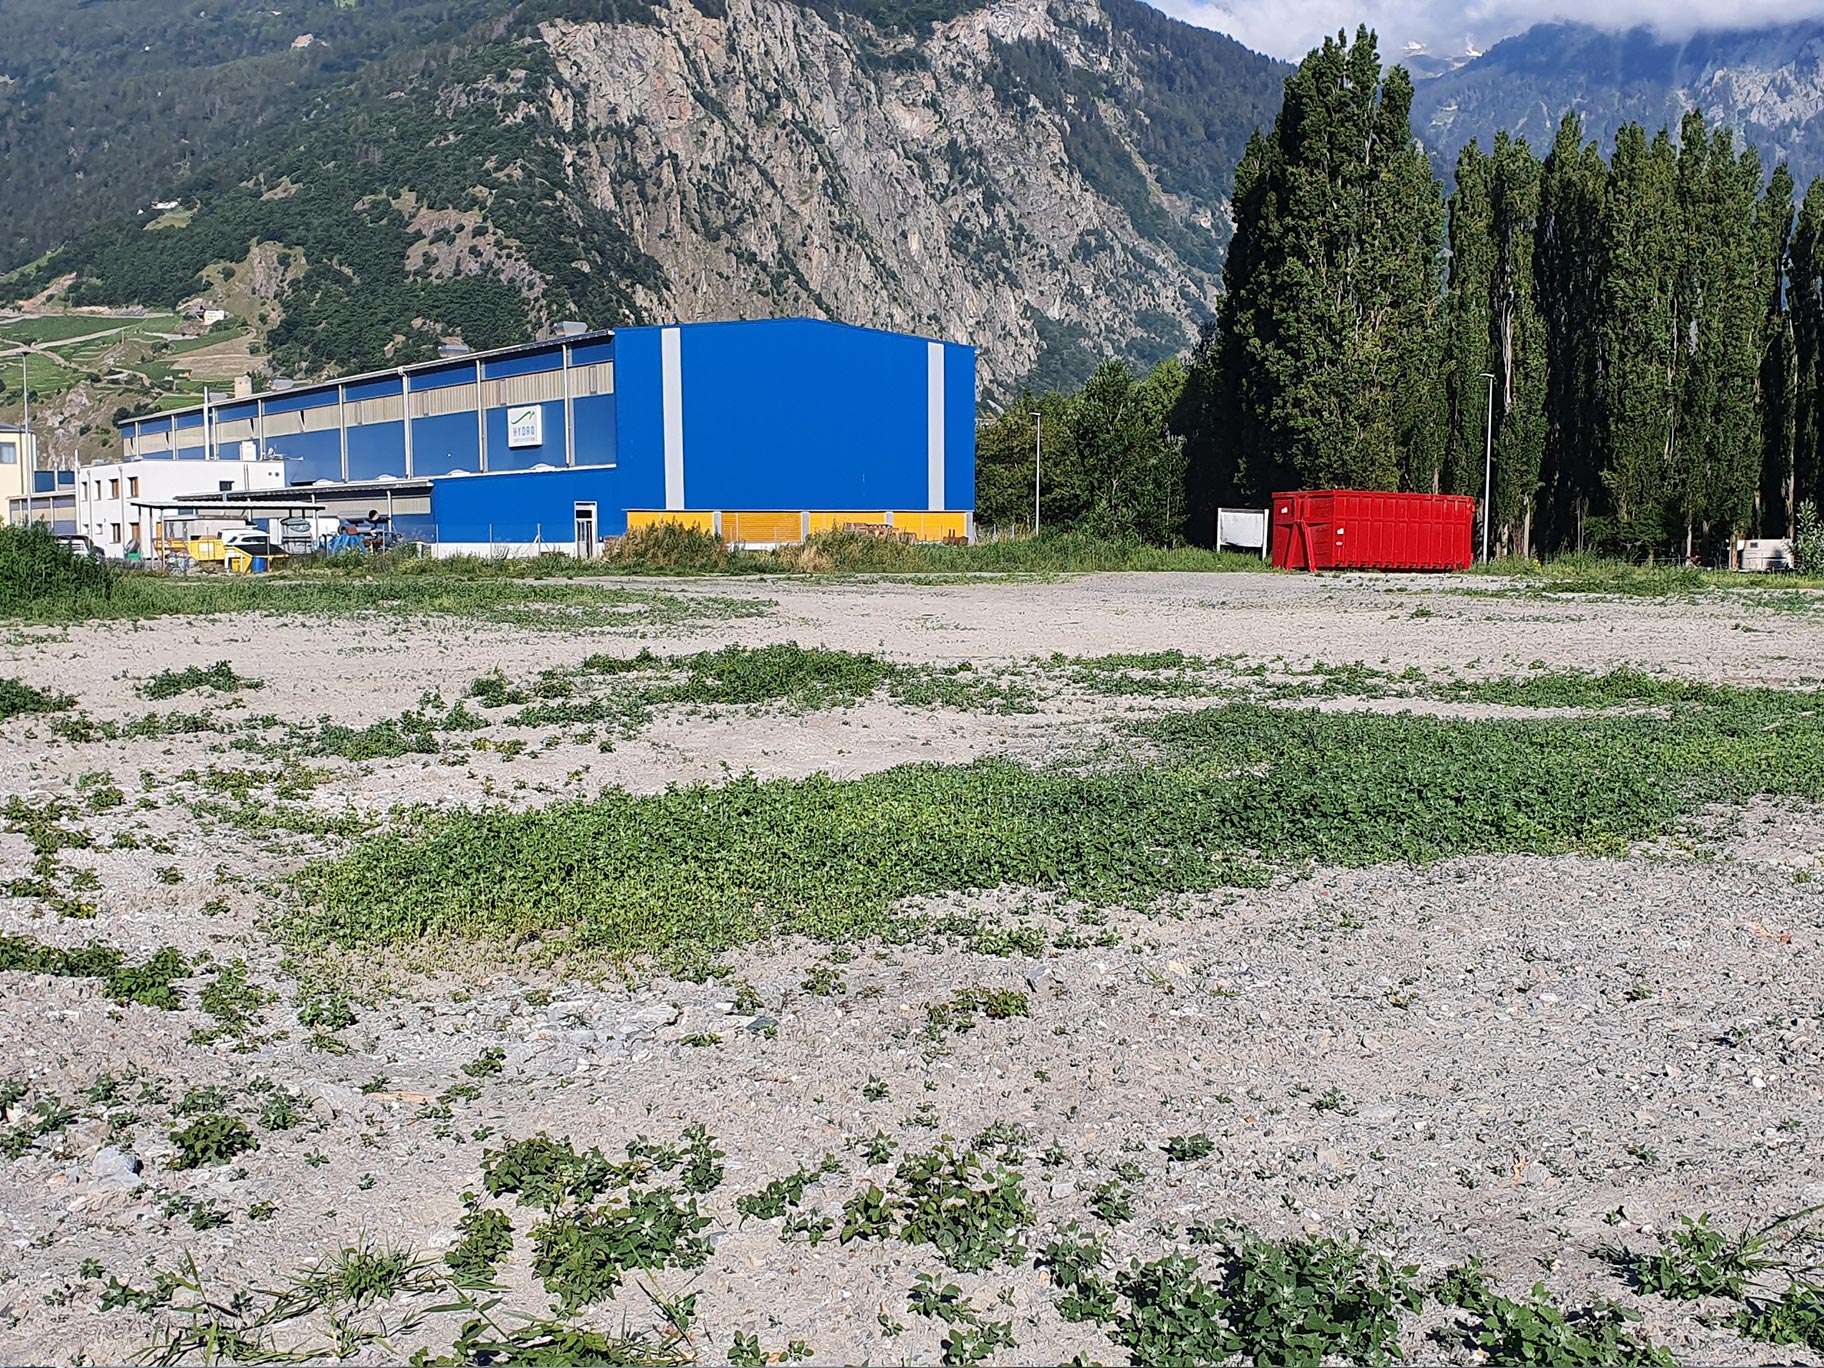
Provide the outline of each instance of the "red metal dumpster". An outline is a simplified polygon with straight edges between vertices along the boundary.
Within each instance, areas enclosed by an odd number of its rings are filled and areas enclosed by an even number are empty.
[[[1271,560],[1276,567],[1298,569],[1464,570],[1471,562],[1476,499],[1468,496],[1414,494],[1379,491],[1334,490],[1275,493],[1271,509]]]

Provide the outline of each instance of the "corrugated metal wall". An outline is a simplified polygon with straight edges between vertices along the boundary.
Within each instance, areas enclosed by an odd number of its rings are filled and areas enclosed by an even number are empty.
[[[615,334],[442,363],[400,375],[384,373],[221,405],[217,445],[251,441],[287,463],[288,483],[476,473],[475,478],[437,479],[431,509],[440,541],[469,543],[571,540],[575,502],[594,502],[600,536],[624,534],[629,510],[705,510],[723,515],[731,541],[795,540],[809,516],[818,530],[847,521],[893,521],[922,536],[950,536],[967,527],[974,503],[975,356],[967,346],[807,319],[621,328]],[[202,415],[194,412],[123,423],[128,453],[201,456]]]

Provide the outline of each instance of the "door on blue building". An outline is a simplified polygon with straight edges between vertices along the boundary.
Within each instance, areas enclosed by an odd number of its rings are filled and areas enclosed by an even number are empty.
[[[596,556],[598,547],[597,526],[597,506],[595,502],[577,502],[574,506],[574,529],[575,555],[582,559],[592,559]]]

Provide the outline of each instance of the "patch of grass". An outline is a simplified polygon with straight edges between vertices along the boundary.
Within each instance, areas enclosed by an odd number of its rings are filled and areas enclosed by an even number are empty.
[[[1152,758],[1101,771],[1034,770],[997,757],[963,765],[911,765],[857,779],[742,780],[636,796],[618,792],[534,810],[424,811],[344,857],[314,865],[301,876],[307,933],[349,947],[453,937],[492,939],[562,929],[574,945],[622,957],[711,952],[787,929],[837,941],[887,931],[898,899],[1012,884],[1057,889],[1092,903],[1142,903],[1157,896],[1259,881],[1265,865],[1429,862],[1469,853],[1615,851],[1663,833],[1707,802],[1758,794],[1824,798],[1824,704],[1816,694],[1730,689],[1665,719],[1629,716],[1478,721],[1231,704],[1134,723],[1130,729]]]
[[[189,1125],[171,1133],[170,1139],[179,1151],[171,1162],[172,1168],[182,1170],[224,1163],[243,1153],[258,1148],[258,1142],[244,1120],[216,1111],[200,1116]]]
[[[261,1107],[260,1122],[265,1129],[277,1131],[288,1130],[302,1123],[308,1115],[309,1105],[289,1093],[275,1090],[266,1098]]]
[[[908,1154],[898,1165],[890,1192],[899,1229],[899,1238],[909,1244],[930,1244],[947,1265],[961,1271],[977,1271],[1017,1259],[1022,1233],[1033,1218],[1019,1173],[991,1163],[973,1151],[958,1152],[946,1144],[923,1154]]]
[[[1461,1346],[1482,1356],[1484,1362],[1567,1365],[1571,1368],[1675,1368],[1676,1360],[1667,1348],[1655,1345],[1633,1327],[1640,1319],[1639,1313],[1602,1299],[1566,1309],[1541,1284],[1535,1283],[1525,1298],[1512,1299],[1495,1294],[1474,1271],[1447,1286],[1447,1298],[1469,1315],[1455,1335]],[[1441,1332],[1448,1341],[1453,1332]]]
[[[478,1283],[491,1280],[498,1265],[513,1249],[512,1222],[503,1212],[484,1208],[471,1211],[464,1216],[458,1226],[459,1240],[444,1254],[444,1262],[459,1278]]]
[[[210,1040],[226,1035],[245,1038],[263,1017],[265,1007],[272,1001],[272,994],[251,982],[245,961],[237,959],[222,966],[199,995],[199,1005],[216,1020],[215,1028],[197,1034],[202,1040]]]
[[[483,1154],[483,1183],[490,1196],[514,1195],[522,1205],[541,1207],[547,1215],[530,1233],[534,1269],[564,1314],[615,1296],[627,1271],[698,1267],[707,1259],[711,1247],[703,1233],[711,1219],[700,1212],[695,1195],[683,1196],[676,1188],[651,1183],[654,1170],[684,1166],[686,1184],[702,1191],[721,1181],[720,1155],[706,1133],[693,1126],[682,1149],[636,1139],[623,1162],[610,1162],[597,1148],[579,1154],[569,1142],[538,1135]]]
[[[504,1068],[505,1051],[502,1047],[493,1046],[482,1049],[477,1058],[462,1066],[462,1072],[477,1079],[495,1076],[502,1072]]]
[[[1163,1148],[1168,1159],[1175,1162],[1190,1162],[1207,1157],[1215,1151],[1215,1143],[1207,1133],[1200,1132],[1191,1134],[1169,1137]]]
[[[965,1033],[973,1029],[979,1016],[991,1020],[1004,1020],[1027,1017],[1030,1013],[1028,994],[1018,990],[977,988],[962,988],[949,999],[926,1005],[927,1032],[936,1038],[947,1032]]]
[[[1429,697],[1529,708],[1581,708],[1590,709],[1692,705],[1699,708],[1720,709],[1765,707],[1779,709],[1808,696],[1779,690],[1745,690],[1690,681],[1620,667],[1601,674],[1569,670],[1481,680],[1463,680],[1429,685],[1422,691]]]
[[[1026,575],[1138,570],[1261,573],[1272,569],[1255,556],[1187,546],[1158,547],[1130,538],[1106,538],[1078,532],[1057,531],[972,545],[905,542],[844,530],[814,534],[805,544],[768,551],[733,549],[711,533],[660,523],[604,545],[599,559],[584,562],[562,554],[520,558],[423,557],[401,553],[317,563],[316,574],[471,580],[562,578],[596,575],[712,576],[846,574],[960,575],[973,573]]]
[[[1033,704],[1027,690],[983,679],[968,663],[945,667],[899,664],[876,655],[783,643],[755,648],[736,645],[715,651],[664,657],[645,650],[633,657],[593,654],[571,669],[546,670],[533,684],[517,689],[501,675],[481,676],[471,685],[470,694],[490,706],[524,703],[512,723],[529,727],[606,724],[630,733],[646,723],[655,709],[671,706],[781,707],[801,713],[850,706],[880,692],[907,706],[940,706],[987,711],[1030,710]],[[606,682],[606,690],[579,690],[579,685]]]
[[[263,680],[238,675],[230,661],[220,660],[209,666],[190,666],[180,670],[162,670],[147,679],[139,688],[141,696],[154,700],[164,700],[201,689],[224,693],[258,689],[264,686]]]
[[[814,535],[803,546],[782,548],[771,556],[780,569],[810,573],[937,573],[1053,574],[1109,571],[1266,572],[1271,570],[1258,557],[1189,546],[1159,547],[1135,539],[1105,538],[1075,531],[1045,531],[1034,537],[1020,537],[968,545],[899,542],[852,532],[839,531]]]
[[[74,699],[66,695],[36,688],[10,677],[0,677],[0,721],[5,721],[17,716],[65,711],[74,705]]]
[[[1267,1240],[1244,1234],[1226,1246],[1219,1286],[1227,1305],[1224,1313],[1246,1357],[1253,1363],[1324,1363],[1340,1360],[1358,1364],[1388,1363],[1401,1358],[1399,1332],[1401,1314],[1418,1312],[1424,1299],[1415,1282],[1416,1267],[1398,1267],[1352,1240],[1310,1239]]]
[[[750,1218],[764,1220],[780,1218],[790,1208],[799,1207],[807,1189],[823,1177],[841,1171],[840,1163],[833,1154],[825,1154],[817,1166],[804,1166],[780,1179],[773,1180],[757,1191],[738,1198],[735,1204],[736,1210],[743,1220]]]
[[[407,1246],[376,1246],[364,1238],[355,1245],[347,1246],[317,1264],[298,1280],[295,1296],[306,1305],[359,1308],[395,1298],[406,1293],[431,1291],[438,1284],[426,1275],[431,1265]]]
[[[1241,1346],[1226,1320],[1227,1303],[1215,1286],[1201,1274],[1198,1259],[1176,1252],[1147,1263],[1135,1262],[1115,1279],[1115,1290],[1127,1304],[1116,1313],[1111,1337],[1129,1351],[1135,1364],[1213,1364],[1228,1361]]]
[[[344,994],[334,989],[317,988],[301,996],[297,1008],[297,1016],[300,1025],[309,1030],[324,1032],[336,1032],[354,1024],[359,1019]]]
[[[1645,565],[1588,554],[1569,554],[1544,563],[1518,558],[1505,558],[1467,570],[1468,575],[1510,578],[1523,581],[1517,588],[1485,592],[1533,595],[1557,593],[1656,598],[1695,598],[1708,592],[1731,591],[1757,598],[1795,589],[1824,587],[1824,577],[1800,574],[1765,575],[1705,570],[1696,567],[1670,564]]]
[[[770,601],[681,594],[583,584],[485,578],[397,575],[361,579],[307,572],[295,575],[170,577],[154,571],[106,572],[107,593],[94,584],[78,590],[41,590],[10,595],[0,586],[0,617],[31,622],[152,619],[165,616],[260,612],[306,617],[344,617],[366,612],[402,617],[437,616],[526,629],[569,631],[612,628],[642,630],[765,615],[774,606]]]
[[[1708,1215],[1682,1219],[1678,1228],[1661,1234],[1657,1250],[1644,1254],[1613,1248],[1598,1252],[1624,1271],[1637,1289],[1675,1300],[1722,1298],[1738,1304],[1729,1322],[1742,1335],[1765,1343],[1806,1345],[1824,1352],[1824,1263],[1818,1258],[1824,1237],[1812,1220],[1820,1209],[1815,1207],[1785,1215],[1759,1228],[1746,1228],[1732,1234],[1711,1226]]]
[[[334,756],[356,762],[438,752],[442,744],[440,737],[444,733],[479,730],[487,723],[459,702],[443,710],[440,698],[422,699],[418,708],[408,709],[396,719],[386,719],[358,729],[321,718],[314,729],[300,734],[299,746],[307,755]]]
[[[708,1258],[711,1246],[702,1233],[712,1222],[700,1212],[694,1199],[680,1199],[672,1189],[630,1186],[623,1198],[552,1216],[531,1231],[534,1271],[557,1301],[561,1315],[614,1297],[628,1270],[656,1271],[700,1267]]]
[[[1803,1344],[1815,1353],[1824,1354],[1824,1284],[1794,1279],[1778,1296],[1751,1296],[1730,1320],[1731,1327],[1744,1337],[1764,1343],[1783,1345]]]
[[[1210,669],[1221,663],[1174,649],[1159,652],[1123,653],[1073,659],[1056,652],[1047,663],[1054,669],[1063,670],[1073,683],[1091,692],[1111,696],[1196,697],[1225,692],[1225,685],[1208,677]]]
[[[94,941],[78,949],[58,949],[26,937],[0,933],[0,970],[66,977],[102,979],[104,994],[113,1000],[175,1011],[182,1003],[173,981],[189,976],[190,966],[176,949],[165,947],[140,964],[130,962],[120,950]]]
[[[1779,1266],[1779,1259],[1770,1255],[1767,1232],[1746,1230],[1730,1235],[1712,1226],[1707,1212],[1694,1219],[1684,1216],[1679,1227],[1660,1236],[1658,1249],[1648,1254],[1616,1253],[1611,1257],[1625,1268],[1637,1289],[1679,1301],[1709,1297],[1742,1298],[1751,1280],[1764,1271]]]
[[[1065,1226],[1036,1259],[1037,1266],[1045,1269],[1058,1296],[1054,1305],[1064,1320],[1071,1323],[1091,1322],[1101,1324],[1112,1321],[1116,1311],[1115,1287],[1101,1275],[1108,1261],[1105,1238],[1086,1234],[1074,1222]]]
[[[0,1156],[10,1160],[20,1157],[40,1138],[58,1133],[76,1118],[76,1113],[56,1097],[40,1098],[12,1127],[0,1131]]]

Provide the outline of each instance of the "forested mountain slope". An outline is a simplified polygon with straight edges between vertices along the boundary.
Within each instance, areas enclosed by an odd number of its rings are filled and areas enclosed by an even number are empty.
[[[230,138],[223,117],[247,125],[236,143],[158,192],[182,201],[177,214],[111,216],[0,286],[0,300],[60,289],[71,302],[167,304],[225,286],[223,263],[264,303],[273,369],[298,373],[426,355],[449,335],[482,347],[569,316],[593,323],[804,312],[966,338],[979,344],[990,392],[1021,378],[1072,380],[1111,351],[1146,360],[1185,346],[1212,309],[1226,239],[1231,172],[1250,131],[1272,118],[1285,68],[1217,34],[1171,20],[1137,0],[996,0],[992,3],[756,0],[539,0],[512,6],[397,0],[355,10],[371,39],[352,71],[316,74],[219,114],[186,141],[213,148]],[[336,44],[336,13],[324,4],[325,46]],[[401,37],[416,26],[436,34],[422,43]],[[128,199],[124,173],[107,193]]]

